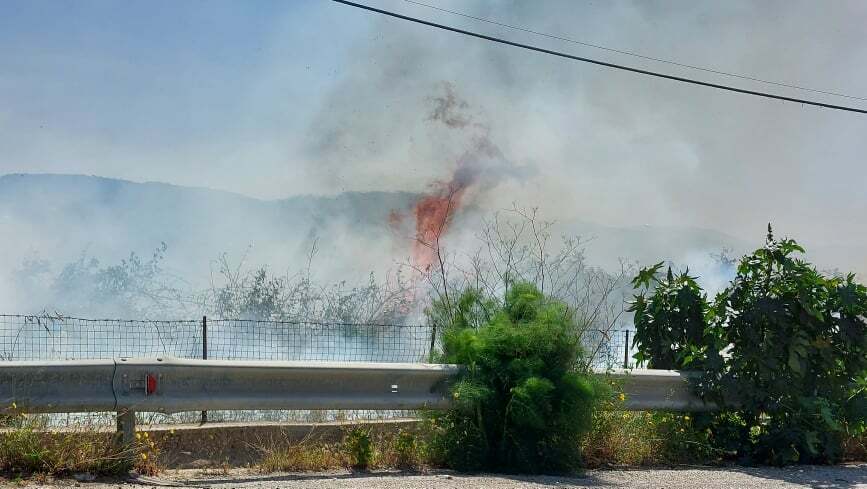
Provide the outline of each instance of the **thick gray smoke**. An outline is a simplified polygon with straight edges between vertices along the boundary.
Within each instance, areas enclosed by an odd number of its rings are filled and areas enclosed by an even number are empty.
[[[450,245],[467,254],[474,251],[478,218],[503,208],[539,206],[543,217],[557,221],[551,233],[586,236],[590,262],[613,269],[621,257],[647,264],[666,259],[697,270],[709,254],[728,246],[737,254],[761,245],[769,220],[780,235],[797,237],[820,267],[867,273],[867,227],[860,225],[867,208],[865,153],[867,118],[652,79],[502,46],[323,2],[275,23],[266,59],[256,59],[255,82],[216,118],[233,122],[187,146],[105,143],[137,133],[135,125],[96,136],[57,114],[89,114],[40,106],[39,118],[20,101],[63,101],[24,62],[16,65],[26,77],[1,76],[0,147],[5,148],[0,173],[30,171],[31,166],[60,173],[87,173],[225,188],[256,196],[286,196],[286,200],[262,199],[224,192],[74,177],[0,178],[0,312],[28,311],[54,304],[34,291],[53,288],[56,277],[82,256],[99,259],[97,270],[119,265],[133,251],[146,260],[164,241],[168,246],[161,267],[178,283],[194,291],[208,288],[222,252],[253,269],[267,264],[277,276],[296,277],[309,268],[320,282],[364,283],[372,270],[382,278],[409,254],[408,236],[395,236],[387,222],[391,210],[407,212],[432,183],[459,177],[476,181],[472,213],[456,220]],[[695,2],[674,7],[659,3],[487,2],[442,1],[438,5],[548,33],[739,73],[865,96],[867,46],[862,41],[867,9],[863,3],[766,2],[762,4]],[[401,2],[380,5],[436,21],[572,53],[717,82],[840,103],[857,103],[678,68],[485,24]],[[222,94],[177,90],[196,107],[224,107]],[[300,22],[311,39],[341,35],[313,52],[293,41]],[[460,164],[472,150],[490,156],[477,165]],[[287,72],[287,64],[310,65],[317,76]],[[92,94],[75,92],[69,99],[89,101]],[[307,264],[314,242],[318,251]]]
[[[488,209],[510,207],[513,200],[524,206],[540,206],[551,219],[584,221],[616,227],[642,226],[707,229],[729,235],[729,242],[708,246],[707,253],[721,246],[758,247],[767,223],[803,242],[818,261],[864,272],[867,268],[867,228],[858,225],[867,207],[862,183],[866,177],[861,156],[867,148],[867,121],[864,117],[680,84],[563,60],[350,9],[334,13],[341,18],[355,15],[369,20],[371,35],[355,46],[350,62],[312,127],[308,157],[322,163],[321,182],[334,189],[351,186],[421,190],[431,180],[447,180],[467,143],[459,134],[424,124],[425,99],[435,85],[446,80],[489,125],[491,136],[511,161],[534,170],[531,176],[506,183],[486,195]],[[865,96],[861,81],[867,79],[867,46],[856,41],[867,14],[863,5],[841,4],[829,9],[807,2],[706,4],[699,2],[674,8],[649,3],[583,4],[578,8],[571,2],[436,2],[442,6],[560,36],[571,37],[735,72]],[[854,102],[659,64],[489,25],[399,2],[387,7],[441,22],[569,52],[719,82],[842,103]],[[682,229],[670,229],[671,241],[678,242]],[[455,118],[453,125],[469,125],[469,119]]]

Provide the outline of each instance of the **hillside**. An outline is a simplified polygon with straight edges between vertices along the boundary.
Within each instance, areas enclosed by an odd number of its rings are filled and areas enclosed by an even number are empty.
[[[14,247],[19,255],[34,250],[41,256],[65,261],[87,249],[88,254],[110,260],[119,259],[134,250],[144,255],[164,242],[169,246],[169,262],[175,267],[187,273],[191,267],[206,271],[209,262],[224,252],[237,259],[245,253],[277,267],[288,267],[319,238],[317,246],[322,255],[338,252],[353,240],[373,240],[389,232],[387,218],[391,209],[407,209],[414,197],[405,193],[347,193],[332,197],[295,197],[283,200],[265,201],[223,191],[178,186],[160,183],[139,183],[98,177],[71,175],[17,175],[0,176],[0,225],[16,237]]]
[[[331,197],[298,196],[280,200],[262,200],[218,190],[177,186],[163,183],[140,183],[92,176],[13,174],[0,177],[0,226],[11,239],[6,241],[0,267],[14,267],[24,258],[34,254],[60,264],[85,252],[106,261],[119,260],[133,251],[146,255],[164,241],[168,246],[167,264],[179,272],[205,280],[212,261],[223,253],[236,260],[246,254],[252,263],[266,263],[277,269],[293,271],[306,267],[306,256],[315,242],[318,252],[313,268],[331,279],[355,280],[370,271],[383,272],[407,256],[410,236],[398,236],[387,224],[390,211],[407,212],[417,197],[410,193],[376,192],[350,192]],[[700,268],[711,253],[726,247],[741,253],[761,243],[762,234],[749,243],[714,230],[686,227],[613,227],[577,218],[556,223],[554,234],[582,235],[587,240],[587,254],[590,262],[611,268],[621,258],[646,263],[666,259]],[[842,247],[810,250],[823,266],[866,271],[864,247]],[[453,232],[463,235],[459,242],[471,246],[472,235],[485,212],[471,208],[457,223]]]

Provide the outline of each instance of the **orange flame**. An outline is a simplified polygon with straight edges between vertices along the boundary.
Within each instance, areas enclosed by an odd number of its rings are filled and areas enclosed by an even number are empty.
[[[412,248],[412,258],[416,266],[423,271],[430,271],[439,260],[440,240],[448,230],[454,215],[460,208],[467,187],[453,182],[447,183],[439,183],[436,191],[421,198],[417,201],[414,209],[416,229],[416,236]]]

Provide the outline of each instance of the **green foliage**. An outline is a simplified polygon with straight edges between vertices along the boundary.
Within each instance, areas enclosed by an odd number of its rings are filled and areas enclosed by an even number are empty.
[[[719,296],[715,305],[714,335],[719,339],[712,355],[729,345],[724,362],[707,376],[707,381],[701,387],[706,396],[727,406],[737,405],[745,423],[738,439],[743,444],[750,444],[757,458],[775,463],[833,462],[840,459],[840,441],[846,424],[863,423],[863,412],[860,420],[846,415],[857,415],[853,408],[863,399],[863,393],[852,392],[853,382],[867,370],[867,329],[864,318],[867,313],[867,288],[855,282],[854,277],[825,277],[808,264],[792,255],[805,252],[793,239],[774,240],[770,230],[766,246],[743,258],[738,267],[738,274],[731,286]]]
[[[362,428],[354,428],[345,436],[344,445],[352,468],[356,470],[366,470],[371,466],[374,455],[374,450],[370,432],[366,429]]]
[[[775,240],[769,229],[766,245],[741,259],[731,285],[719,295],[705,316],[707,324],[700,340],[688,337],[684,343],[670,342],[675,359],[684,359],[680,366],[699,367],[706,373],[696,388],[702,396],[723,406],[725,410],[709,423],[717,446],[750,461],[779,464],[835,462],[842,457],[842,439],[863,433],[867,403],[864,377],[867,370],[867,288],[856,282],[853,275],[828,277],[794,255],[805,251],[791,239]],[[639,339],[660,339],[653,327],[655,318],[682,314],[679,303],[670,302],[653,311],[646,302],[634,306]],[[668,280],[656,282],[666,298],[672,282],[670,275]],[[651,268],[635,284],[647,284],[647,274],[656,275]],[[646,351],[656,345],[651,344],[638,347]]]
[[[706,343],[703,338],[707,326],[706,317],[708,307],[706,299],[694,277],[688,276],[688,270],[675,276],[669,266],[666,277],[659,279],[659,271],[664,264],[659,263],[651,267],[642,269],[633,281],[633,286],[643,290],[636,295],[628,310],[634,313],[634,323],[636,327],[634,342],[638,346],[635,358],[640,364],[647,363],[648,368],[669,369],[697,368],[695,361],[701,354],[701,345]],[[648,297],[647,292],[653,285],[653,293]]]
[[[465,291],[458,300],[453,322],[444,331],[442,361],[464,365],[464,372],[451,389],[455,407],[443,414],[433,415],[433,433],[431,448],[435,457],[448,466],[461,470],[487,470],[530,472],[574,471],[580,467],[580,440],[590,430],[595,403],[602,390],[579,366],[582,353],[577,329],[571,312],[562,302],[547,300],[532,284],[517,283],[510,288],[501,307],[475,290]]]

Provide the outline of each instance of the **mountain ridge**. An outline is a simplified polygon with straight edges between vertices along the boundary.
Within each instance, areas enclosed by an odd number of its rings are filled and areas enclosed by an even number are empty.
[[[228,191],[160,182],[140,182],[89,175],[12,173],[0,176],[0,225],[12,230],[22,239],[17,253],[26,254],[28,239],[39,252],[66,259],[84,251],[114,260],[134,250],[145,253],[165,241],[179,263],[210,263],[217,255],[247,256],[251,247],[256,247],[256,261],[290,268],[314,246],[338,275],[342,269],[371,270],[389,266],[407,256],[411,236],[399,236],[388,222],[391,212],[410,213],[420,194],[409,192],[345,192],[331,196],[297,195],[279,199],[262,199]],[[736,255],[761,245],[762,235],[749,243],[717,230],[683,226],[613,226],[575,218],[556,221],[553,235],[578,235],[586,238],[589,262],[611,268],[621,258],[645,264],[667,259],[680,264],[707,259],[709,254],[729,247]],[[861,247],[839,247],[811,250],[833,266],[867,272]],[[486,211],[472,207],[464,211],[458,223],[468,230],[477,229]]]

